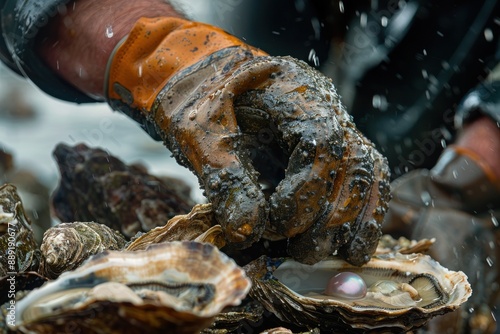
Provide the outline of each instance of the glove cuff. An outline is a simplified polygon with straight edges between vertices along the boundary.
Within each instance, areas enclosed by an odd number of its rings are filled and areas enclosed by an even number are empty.
[[[256,56],[265,56],[264,52],[249,46],[237,38],[216,27],[206,24],[194,22],[172,17],[164,17],[160,18],[141,18],[135,25],[128,36],[116,47],[108,63],[105,85],[105,95],[108,102],[113,106],[126,104],[133,109],[145,112],[150,111],[157,95],[174,74],[193,65],[216,51],[233,46],[241,46],[249,50]]]

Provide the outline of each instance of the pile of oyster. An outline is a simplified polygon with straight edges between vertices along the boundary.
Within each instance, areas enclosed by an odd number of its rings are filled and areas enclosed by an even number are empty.
[[[0,263],[3,319],[0,332],[45,333],[227,333],[237,332],[261,333],[292,333],[407,332],[424,326],[430,318],[455,310],[468,299],[472,291],[464,273],[448,270],[426,255],[416,252],[431,246],[431,240],[403,244],[389,238],[366,265],[356,267],[333,255],[313,265],[302,264],[283,254],[283,241],[263,240],[253,247],[242,251],[231,248],[215,218],[210,204],[193,205],[182,183],[150,176],[141,166],[127,166],[104,151],[80,145],[71,147],[61,145],[54,151],[61,170],[61,182],[52,199],[53,210],[62,222],[46,231],[40,248],[35,242],[30,224],[15,186],[8,184],[0,186]]]

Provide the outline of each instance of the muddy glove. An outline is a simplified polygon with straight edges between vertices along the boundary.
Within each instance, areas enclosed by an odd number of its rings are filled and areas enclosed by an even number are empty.
[[[375,249],[380,233],[380,224],[388,202],[388,173],[385,161],[369,142],[357,131],[342,106],[331,81],[301,62],[288,57],[271,57],[215,27],[174,18],[140,19],[125,41],[118,46],[109,63],[107,99],[114,108],[125,112],[142,124],[151,135],[159,137],[171,151],[178,162],[193,171],[197,176],[208,200],[213,204],[217,220],[223,227],[228,241],[240,248],[249,246],[265,233],[270,238],[290,238],[290,252],[304,262],[315,262],[337,250],[353,263],[361,264],[367,261]],[[269,188],[265,196],[263,184]]]
[[[432,333],[492,333],[496,325],[492,313],[498,294],[500,262],[500,231],[498,225],[500,218],[500,181],[494,177],[494,173],[481,163],[480,159],[471,152],[449,146],[443,153],[433,170],[416,170],[394,181],[392,185],[393,199],[390,204],[390,208],[385,218],[384,232],[397,236],[402,235],[412,239],[435,238],[435,243],[431,248],[430,255],[446,267],[453,270],[460,270],[466,273],[471,284],[473,293],[468,302],[456,312],[433,320],[429,326]]]

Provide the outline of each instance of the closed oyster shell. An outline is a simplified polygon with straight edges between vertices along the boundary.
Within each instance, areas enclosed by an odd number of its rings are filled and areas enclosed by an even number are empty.
[[[97,254],[105,250],[120,250],[125,246],[126,242],[125,238],[118,232],[111,229],[104,225],[93,222],[75,222],[73,223],[62,223],[47,230],[44,235],[41,247],[42,258],[39,271],[43,275],[51,279],[55,279],[63,272],[75,269],[82,264],[82,262],[92,255]]]
[[[221,249],[225,244],[224,234],[220,225],[217,225],[211,204],[196,204],[189,214],[176,216],[167,222],[165,226],[157,227],[143,234],[133,238],[127,246],[126,250],[132,251],[145,249],[150,245],[163,242],[176,241],[187,241],[192,240],[200,242],[207,242],[213,244]]]
[[[35,239],[33,231],[31,228],[29,219],[26,217],[22,202],[18,194],[15,186],[11,184],[6,184],[0,187],[0,255],[0,277],[12,273],[16,273],[28,271],[36,271],[39,265],[40,255]]]
[[[148,174],[145,168],[125,164],[117,158],[101,149],[90,148],[82,144],[71,147],[60,143],[55,149],[53,153],[58,164],[61,176],[60,183],[53,196],[52,203],[56,216],[63,222],[84,221],[96,221],[119,231],[128,238],[132,237],[138,232],[145,232],[157,226],[162,226],[171,218],[179,214],[186,214],[194,205],[193,201],[185,197],[184,190],[179,190],[178,182],[171,182]]]
[[[103,333],[197,333],[211,324],[215,316],[226,306],[239,304],[250,288],[250,282],[241,268],[236,265],[234,261],[209,244],[194,242],[170,242],[154,245],[143,251],[127,252],[106,251],[92,257],[75,271],[65,273],[55,280],[34,291],[18,303],[16,329],[26,333],[32,332],[41,333],[67,332],[94,333],[98,329]]]
[[[301,264],[291,259],[273,259],[263,256],[244,267],[253,283],[250,295],[260,301],[266,309],[275,314],[282,320],[296,325],[311,328],[318,327],[329,332],[365,332],[376,333],[405,332],[423,326],[432,317],[455,310],[471,296],[471,288],[464,273],[451,271],[443,267],[427,255],[390,253],[374,256],[368,263],[361,267],[356,267],[336,257],[330,257],[312,266]],[[329,278],[340,272],[351,272],[359,274],[367,284],[369,291],[364,298],[348,299],[323,295]],[[377,288],[382,282],[392,281],[398,288],[396,293]],[[415,291],[408,293],[408,288]],[[416,295],[411,294],[416,291]]]

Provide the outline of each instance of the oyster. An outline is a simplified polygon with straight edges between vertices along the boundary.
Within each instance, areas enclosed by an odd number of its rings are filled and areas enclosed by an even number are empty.
[[[96,221],[119,231],[128,238],[133,237],[138,231],[148,231],[157,226],[163,226],[168,220],[176,215],[189,212],[194,203],[178,190],[178,185],[148,174],[145,169],[133,165],[129,166],[110,154],[100,149],[92,149],[82,144],[72,147],[60,143],[53,152],[59,166],[61,177],[60,183],[53,196],[52,203],[56,215],[62,222],[85,221]]]
[[[17,273],[27,271],[37,271],[40,259],[40,254],[29,221],[25,214],[21,199],[18,194],[15,186],[11,184],[6,184],[0,187],[0,255],[0,277],[12,273]]]
[[[43,275],[51,279],[57,278],[62,272],[72,270],[81,265],[83,261],[92,255],[99,253],[105,250],[120,250],[125,246],[126,242],[125,238],[118,232],[112,230],[105,225],[92,222],[75,222],[73,223],[62,223],[49,229],[45,232],[41,248],[42,255],[39,272]]]
[[[239,304],[250,288],[250,282],[241,268],[236,265],[234,261],[210,244],[187,242],[171,242],[154,245],[143,251],[127,252],[106,251],[92,257],[75,271],[65,273],[55,280],[34,291],[18,303],[17,310],[16,329],[26,333],[32,332],[41,333],[69,332],[94,333],[98,328],[101,333],[197,333],[211,324],[215,316],[226,306]]]
[[[420,254],[403,255],[398,253],[375,255],[368,263],[361,267],[356,267],[336,257],[330,257],[312,266],[302,264],[290,259],[272,259],[264,256],[247,265],[245,269],[254,283],[250,294],[262,303],[269,311],[274,313],[282,320],[300,326],[313,328],[319,325],[321,329],[330,332],[405,332],[422,326],[432,317],[455,310],[471,296],[471,288],[464,273],[450,271],[426,255]],[[340,282],[352,290],[326,291],[329,283],[337,273],[347,273],[351,276],[359,275],[366,284],[365,294],[361,293],[358,285],[351,285],[355,280]]]
[[[157,227],[139,236],[133,238],[127,246],[126,250],[139,250],[146,249],[149,245],[157,243],[172,241],[192,240],[202,242],[207,242],[213,244],[219,248],[221,248],[225,245],[225,241],[223,231],[220,225],[217,225],[211,204],[196,204],[188,215],[179,215],[168,221],[166,225]]]
[[[435,238],[430,239],[410,240],[404,237],[399,237],[398,239],[394,239],[391,235],[385,234],[380,238],[375,254],[390,253],[412,254],[413,253],[425,253],[429,251],[429,250],[435,242]]]

